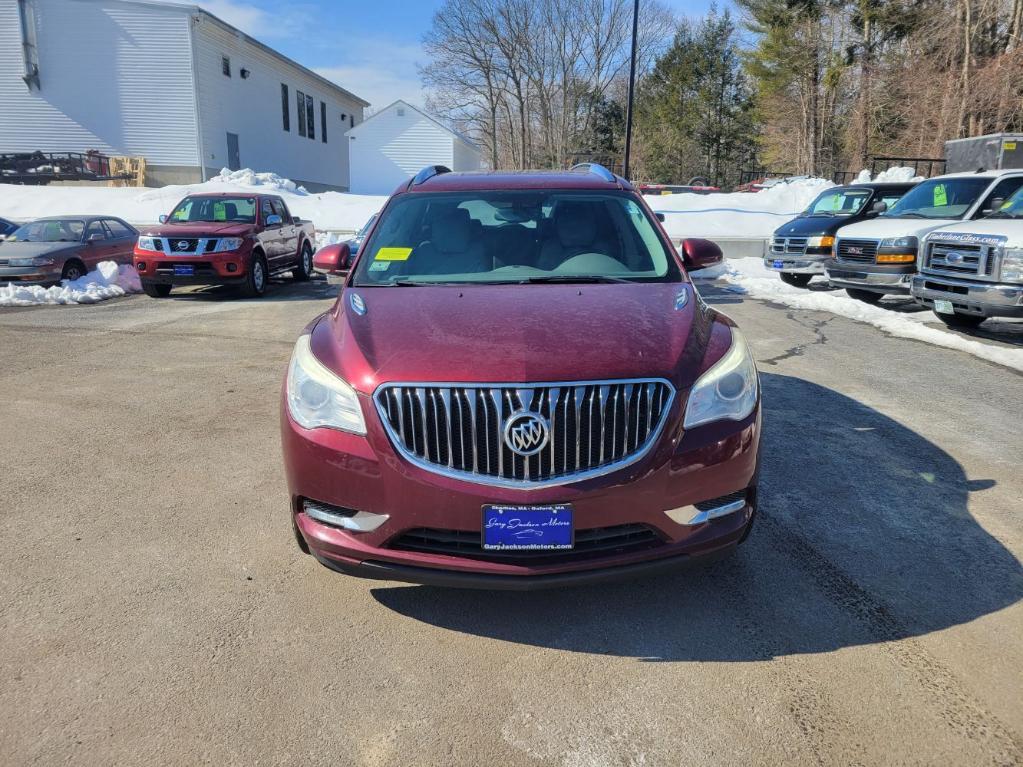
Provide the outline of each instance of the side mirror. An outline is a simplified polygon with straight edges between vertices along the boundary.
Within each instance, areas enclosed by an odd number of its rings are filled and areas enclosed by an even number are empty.
[[[722,249],[715,243],[709,240],[696,238],[683,239],[681,251],[687,271],[694,271],[707,268],[721,263],[723,259]]]
[[[350,268],[351,256],[350,246],[346,243],[336,243],[322,248],[315,253],[313,261],[313,268],[316,272],[329,275],[335,275],[344,274]]]
[[[882,200],[878,200],[872,204],[870,209],[870,213],[877,215],[885,212],[888,208],[887,204]]]
[[[94,233],[88,236],[88,240],[90,243],[96,241],[105,239],[103,234],[99,233]]]
[[[298,216],[292,216],[292,223],[297,224],[301,223],[302,219]]]
[[[656,212],[655,215],[656,218],[659,222],[664,223],[666,219],[666,217],[664,213],[660,212]]]
[[[271,214],[266,217],[265,225],[269,227],[272,226],[281,226],[283,222],[282,216],[275,214]]]
[[[1004,202],[1004,198],[1000,197],[997,197],[992,200],[989,208],[982,211],[982,214],[987,215],[996,212],[1000,209]]]
[[[162,214],[158,217],[159,223],[163,224],[167,222],[168,221],[168,217],[166,214]]]

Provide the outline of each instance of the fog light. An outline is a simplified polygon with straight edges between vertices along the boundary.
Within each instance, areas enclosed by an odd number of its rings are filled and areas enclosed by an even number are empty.
[[[146,263],[144,262],[138,262],[136,266],[137,270],[141,272],[146,270]]]
[[[355,532],[369,532],[377,529],[389,519],[389,515],[369,513],[305,500],[303,504],[303,511],[311,518],[323,523]]]
[[[742,510],[746,505],[746,491],[742,490],[732,494],[686,506],[664,511],[667,516],[680,525],[693,526],[705,523],[711,520]]]
[[[232,263],[228,263],[227,266],[227,271],[231,273],[232,273],[236,272],[238,268],[236,264]]]

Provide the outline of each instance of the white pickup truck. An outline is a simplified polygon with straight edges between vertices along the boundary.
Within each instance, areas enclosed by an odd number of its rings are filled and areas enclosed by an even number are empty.
[[[952,326],[976,326],[989,317],[1023,317],[1023,189],[1020,189],[993,212],[982,220],[942,227],[927,234],[921,245],[918,263],[919,272],[912,280],[911,294],[917,303],[931,308],[940,319]]]
[[[953,226],[958,230],[975,232],[976,220],[995,212],[1002,202],[1023,186],[1023,169],[949,174],[926,180],[916,186],[885,212],[873,219],[845,226],[838,231],[832,257],[826,264],[826,273],[831,284],[844,288],[851,297],[875,304],[886,294],[909,295],[917,264],[921,240],[932,230]],[[941,315],[952,324],[959,315]]]

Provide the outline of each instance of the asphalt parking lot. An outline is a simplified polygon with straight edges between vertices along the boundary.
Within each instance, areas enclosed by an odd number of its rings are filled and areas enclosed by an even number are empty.
[[[530,594],[452,591],[344,578],[300,554],[291,536],[278,439],[278,394],[293,341],[307,322],[330,305],[336,286],[276,284],[262,301],[197,290],[160,301],[137,295],[92,306],[0,310],[0,418],[4,512],[0,518],[0,762],[7,764],[354,764],[358,765],[1023,764],[1023,576],[1022,375],[960,353],[886,336],[872,327],[822,313],[797,311],[705,287],[705,296],[744,327],[761,368],[765,407],[761,515],[750,539],[732,559],[667,578]],[[994,342],[1023,343],[1011,325]]]

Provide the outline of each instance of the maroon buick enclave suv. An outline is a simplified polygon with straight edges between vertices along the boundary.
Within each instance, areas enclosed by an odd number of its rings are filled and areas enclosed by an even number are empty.
[[[707,241],[687,240],[677,253],[654,215],[630,183],[593,164],[563,172],[453,173],[438,165],[425,169],[391,197],[368,235],[333,307],[310,324],[297,341],[287,374],[281,408],[282,442],[298,544],[329,568],[354,575],[449,586],[525,589],[652,573],[728,553],[747,536],[756,510],[760,420],[759,377],[746,342],[731,320],[703,303],[686,272],[721,261],[721,251]],[[349,267],[346,244],[321,250],[314,260],[319,271],[341,273]]]

